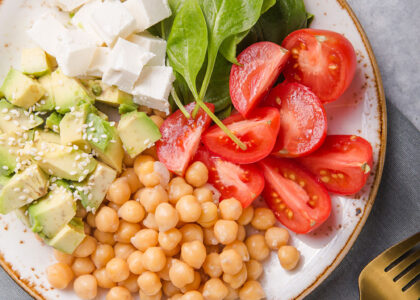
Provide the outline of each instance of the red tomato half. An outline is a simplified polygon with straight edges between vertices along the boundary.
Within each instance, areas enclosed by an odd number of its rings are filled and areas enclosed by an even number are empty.
[[[316,176],[320,180],[321,180],[329,191],[336,193],[346,195],[350,195],[359,192],[365,184],[372,168],[373,160],[372,148],[369,142],[360,137],[347,135],[329,135],[322,146],[316,151],[309,156],[300,158],[299,162]]]
[[[239,113],[234,114],[223,121],[223,122],[248,148],[245,150],[240,149],[216,124],[203,134],[202,140],[207,149],[221,157],[232,162],[242,164],[248,164],[256,162],[267,156],[272,152],[280,127],[280,115],[278,109],[273,107],[254,108],[248,119],[244,119]]]
[[[277,79],[289,57],[288,51],[280,46],[271,42],[260,42],[252,45],[245,49],[238,57],[238,61],[241,65],[233,65],[231,69],[229,87],[230,85],[230,94],[234,107],[246,118],[253,109],[264,97],[269,91]]]
[[[352,81],[356,70],[356,57],[354,49],[351,43],[342,35],[332,31],[312,29],[302,29],[291,33],[283,42],[281,45],[291,52],[291,57],[285,69],[284,74],[287,80],[301,83],[310,88],[320,99],[324,103],[331,102],[338,99],[348,87]]]
[[[267,204],[273,211],[279,221],[288,228],[297,233],[306,233],[316,228],[326,221],[330,214],[331,210],[331,199],[325,188],[309,173],[291,160],[269,157],[259,163],[263,170],[266,183],[263,196]]]
[[[197,152],[195,159],[204,163],[208,167],[209,173],[209,177],[208,182],[214,186],[221,194],[221,200],[233,197],[240,201],[243,207],[249,206],[261,193],[264,187],[264,178],[262,174],[255,165],[239,165],[232,163],[212,154],[202,146]]]
[[[200,109],[195,119],[187,119],[180,110],[177,111],[169,116],[164,122],[160,129],[162,137],[156,144],[157,153],[160,161],[165,164],[168,169],[180,176],[184,175],[185,171],[196,152],[200,143],[202,133],[209,127],[211,120],[209,116],[201,109]],[[194,109],[196,103],[191,103],[185,107],[187,111],[191,113]],[[213,112],[214,110],[214,104],[205,103]]]
[[[309,154],[319,148],[324,140],[327,133],[327,118],[325,110],[318,97],[308,88],[298,83],[290,83],[284,82],[273,89],[270,93],[268,99],[269,103],[280,109],[281,124],[278,138],[275,146],[273,152],[276,156],[285,157],[297,157]]]

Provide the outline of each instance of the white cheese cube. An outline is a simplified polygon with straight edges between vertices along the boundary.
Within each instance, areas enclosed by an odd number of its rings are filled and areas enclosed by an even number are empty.
[[[78,8],[92,0],[55,0],[55,5],[64,11],[69,12],[70,12]]]
[[[154,55],[137,45],[121,38],[119,38],[110,53],[109,60],[102,79],[105,84],[118,86],[123,92],[131,93],[133,87],[140,75],[145,64],[152,59]]]
[[[139,34],[134,34],[129,37],[128,40],[142,47],[148,51],[154,53],[155,57],[151,59],[147,65],[152,66],[164,66],[165,64],[166,52],[166,48],[167,44],[165,40],[154,36],[147,32]]]
[[[133,89],[134,101],[136,103],[142,105],[165,112],[169,115],[169,105],[168,98],[172,88],[172,84],[175,79],[172,68],[163,66],[145,66]]]
[[[108,62],[111,50],[107,47],[97,47],[92,60],[86,73],[86,75],[96,77],[102,77],[108,64]]]
[[[91,15],[91,24],[96,33],[101,37],[108,46],[112,46],[118,37],[126,38],[135,31],[136,27],[136,21],[134,18],[121,2],[112,2],[104,2],[99,5],[98,8],[93,11]]]
[[[161,21],[169,17],[172,13],[170,8],[168,4],[168,0],[128,0],[123,3],[136,20],[137,27],[136,25],[137,32],[141,32]]]
[[[96,0],[88,3],[80,8],[75,15],[71,19],[71,23],[75,26],[86,31],[87,32],[92,35],[92,37],[98,46],[104,45],[105,41],[98,34],[94,29],[92,23],[92,16],[94,11],[97,11],[102,4],[101,0]]]

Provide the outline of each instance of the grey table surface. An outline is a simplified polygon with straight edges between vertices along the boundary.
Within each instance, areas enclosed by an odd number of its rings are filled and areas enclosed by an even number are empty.
[[[357,279],[360,272],[367,263],[388,247],[420,230],[420,117],[420,37],[419,33],[420,23],[420,11],[419,0],[348,0],[365,29],[372,45],[383,77],[388,107],[388,144],[385,168],[382,183],[374,206],[365,226],[353,247],[338,268],[310,295],[305,299],[309,300],[328,299],[358,299]],[[31,299],[0,267],[0,299],[17,300]]]

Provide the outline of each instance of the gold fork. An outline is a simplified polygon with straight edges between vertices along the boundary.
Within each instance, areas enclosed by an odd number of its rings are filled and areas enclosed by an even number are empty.
[[[420,300],[420,247],[416,247],[420,242],[420,232],[388,249],[373,260],[364,268],[359,277],[359,282],[360,300],[383,300],[387,299],[392,300]]]

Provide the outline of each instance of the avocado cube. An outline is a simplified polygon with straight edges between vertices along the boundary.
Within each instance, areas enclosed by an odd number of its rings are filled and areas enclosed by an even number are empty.
[[[27,109],[35,104],[39,100],[43,97],[46,91],[44,89],[37,81],[16,70],[11,68],[4,81],[0,89],[8,101],[17,106],[19,106]]]
[[[35,111],[50,111],[54,110],[56,105],[55,104],[53,87],[52,82],[52,76],[50,73],[39,78],[38,81],[42,87],[43,87],[46,92],[43,98],[40,99],[35,105]]]
[[[11,178],[10,176],[2,175],[0,173],[0,190],[4,187]]]
[[[39,77],[51,72],[51,67],[46,53],[42,49],[37,47],[38,48],[26,48],[22,50],[21,55],[21,68],[23,73],[37,77]]]
[[[10,133],[0,134],[0,174],[8,176],[12,174],[16,171],[21,168],[23,162],[29,160],[30,158],[22,149],[26,148],[27,143],[31,138],[29,132],[19,132],[15,133]]]
[[[76,214],[76,203],[71,192],[62,187],[57,187],[43,198],[29,206],[28,210],[31,227],[32,227],[32,231],[37,233],[41,236],[49,239],[54,237]]]
[[[132,112],[122,116],[120,121],[118,125],[118,132],[123,143],[124,147],[129,155],[133,158],[142,152],[146,149],[152,147],[156,141],[157,141],[161,138],[161,134],[156,124],[143,112]]]
[[[28,205],[24,206],[15,210],[14,211],[16,216],[26,227],[30,228],[31,226],[29,221],[29,217],[27,211]]]
[[[6,214],[14,210],[30,203],[43,196],[47,193],[49,180],[47,175],[35,164],[27,168],[21,173],[14,175],[3,188],[0,193],[0,214]]]
[[[43,123],[43,119],[39,117],[29,113],[23,109],[19,107],[13,105],[6,101],[3,98],[0,102],[0,130],[6,133],[15,133],[19,131],[25,131],[37,127]]]
[[[57,113],[58,112],[53,112],[52,114],[48,116],[45,122],[45,127],[53,131],[54,132],[59,133],[60,131],[59,126],[63,116]]]
[[[39,130],[35,130],[33,141],[36,143],[41,142],[46,142],[50,143],[61,144],[61,140],[60,135],[57,134],[51,131]]]
[[[85,131],[83,130],[87,116],[88,112],[88,105],[77,106],[74,111],[67,113],[63,118],[60,123],[60,130],[61,144],[66,145],[73,144],[78,146],[84,150],[90,151],[89,143],[85,139]],[[85,147],[88,146],[88,148]]]
[[[46,243],[56,249],[64,253],[71,254],[73,253],[86,237],[84,231],[84,225],[83,221],[79,218],[75,217],[58,232],[52,239],[46,240]]]

